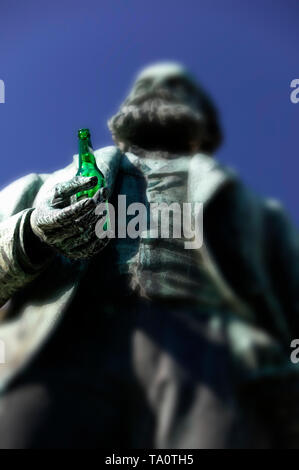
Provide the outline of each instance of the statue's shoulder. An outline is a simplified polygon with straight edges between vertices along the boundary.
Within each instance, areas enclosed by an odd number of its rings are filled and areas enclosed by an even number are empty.
[[[52,186],[60,182],[66,181],[74,176],[77,170],[78,158],[75,154],[70,164],[63,168],[50,173],[31,173],[16,180],[9,184],[0,191],[0,221],[26,208],[34,206],[45,194]],[[112,188],[118,168],[121,155],[121,151],[116,146],[106,146],[95,151],[95,155],[98,167],[103,173],[106,179],[106,184]]]
[[[216,159],[213,157],[203,153],[198,153],[191,158],[189,166],[189,198],[192,200],[197,200],[203,202],[208,202],[218,194],[220,190],[221,190],[230,183],[234,183],[235,185],[239,182],[239,178],[236,172],[231,168],[222,164]]]
[[[288,212],[284,206],[281,202],[273,198],[268,198],[263,200],[263,211],[265,226],[268,234],[270,234],[269,236],[277,238],[280,237],[282,241],[284,237],[288,238],[291,242],[296,244],[299,250],[299,233],[298,229],[293,222]]]
[[[114,161],[112,160],[119,159],[122,154],[118,147],[114,146],[107,146],[98,149],[94,151],[96,159],[98,165],[101,165],[103,161],[105,164],[109,164]]]

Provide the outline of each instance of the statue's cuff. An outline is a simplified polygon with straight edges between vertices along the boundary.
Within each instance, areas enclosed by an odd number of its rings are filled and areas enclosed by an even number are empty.
[[[54,251],[43,242],[33,233],[30,222],[31,215],[34,209],[30,208],[23,211],[20,221],[18,233],[18,242],[16,239],[16,253],[18,262],[25,272],[29,274],[34,274],[42,269],[53,259]]]
[[[23,287],[35,278],[42,270],[48,264],[48,260],[36,264],[32,262],[29,256],[25,241],[28,227],[29,219],[32,209],[26,209],[4,220],[0,224],[0,306],[4,305],[13,295],[19,289]]]

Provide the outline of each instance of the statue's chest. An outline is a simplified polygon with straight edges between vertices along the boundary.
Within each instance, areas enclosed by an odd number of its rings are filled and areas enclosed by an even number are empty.
[[[142,159],[132,156],[132,160],[126,159],[121,166],[118,179],[117,196],[113,202],[116,207],[115,216],[115,226],[116,244],[119,265],[125,262],[130,263],[132,257],[138,250],[144,239],[153,239],[155,244],[160,238],[172,238],[174,224],[181,227],[183,204],[187,202],[188,158],[184,157],[173,160],[150,160]]]
[[[132,155],[131,160],[127,159],[123,162],[120,168],[120,179],[119,194],[126,194],[128,204],[138,202],[146,204],[163,202],[171,204],[173,202],[186,201],[187,193],[188,164],[190,159],[186,157],[177,158],[173,160],[160,160],[142,159]]]
[[[132,288],[142,292],[146,297],[159,297],[192,299],[193,298],[215,299],[215,289],[207,277],[199,255],[198,250],[186,249],[185,243],[187,239],[184,224],[185,216],[184,212],[189,203],[187,198],[189,158],[182,157],[171,161],[126,160],[120,169],[118,187],[118,198],[123,198],[118,207],[115,245],[117,269],[120,274],[130,274]],[[135,234],[129,229],[136,226],[140,229],[139,234]],[[121,228],[120,233],[125,236],[119,237],[118,228]],[[143,218],[138,216],[143,212]]]

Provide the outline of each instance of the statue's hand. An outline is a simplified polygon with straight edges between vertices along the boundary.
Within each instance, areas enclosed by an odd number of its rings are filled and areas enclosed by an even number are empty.
[[[47,197],[33,210],[30,221],[32,230],[36,236],[46,244],[62,253],[66,257],[75,259],[91,257],[100,251],[103,247],[107,245],[109,238],[99,239],[96,235],[95,230],[95,226],[99,219],[106,216],[99,216],[95,214],[95,209],[97,205],[105,200],[106,188],[99,189],[93,198],[87,198],[70,205],[70,200],[71,196],[79,192],[90,189],[97,184],[97,177],[88,177],[76,176],[67,182],[57,184],[49,193]]]

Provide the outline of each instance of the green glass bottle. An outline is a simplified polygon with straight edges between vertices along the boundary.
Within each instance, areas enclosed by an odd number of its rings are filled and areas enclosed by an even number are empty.
[[[76,195],[76,200],[78,201],[85,198],[89,198],[93,197],[96,192],[102,187],[106,185],[104,176],[97,166],[95,157],[91,142],[91,137],[89,129],[79,129],[78,134],[79,153],[78,170],[75,176],[82,176],[87,177],[96,176],[98,180],[97,184],[91,189],[79,192]],[[107,219],[105,225],[103,227],[106,231],[109,225],[108,210],[108,201],[107,204]]]
[[[83,191],[76,194],[77,200],[79,200],[88,197],[93,197],[100,187],[105,186],[105,180],[103,175],[97,166],[91,142],[90,132],[89,129],[81,129],[78,131],[79,147],[79,155],[78,170],[75,176],[82,176],[86,177],[97,176],[98,180],[97,185],[92,188],[88,190]]]

